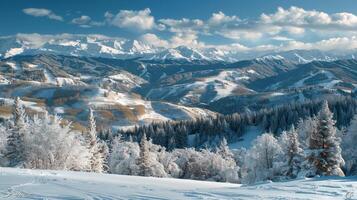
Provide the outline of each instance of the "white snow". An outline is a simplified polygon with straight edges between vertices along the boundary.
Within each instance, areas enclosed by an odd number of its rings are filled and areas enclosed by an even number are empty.
[[[263,132],[261,129],[261,128],[254,126],[250,126],[252,127],[248,127],[246,132],[245,132],[243,136],[240,140],[240,141],[233,143],[229,144],[229,146],[231,149],[246,148],[246,149],[250,148],[252,141],[257,138],[257,137],[263,133]]]
[[[204,79],[204,82],[197,82],[205,85],[202,85],[205,87],[210,84],[214,86],[214,88],[217,93],[216,97],[211,101],[214,101],[220,99],[227,96],[231,95],[234,90],[238,85],[236,82],[240,80],[247,80],[250,78],[247,76],[242,75],[239,71],[230,70],[226,70],[228,71],[223,71],[221,72],[216,76],[209,77]]]
[[[9,65],[12,69],[17,70],[19,70],[20,69],[18,65],[16,63],[12,62],[6,62],[5,64]]]
[[[118,54],[122,53],[121,51],[111,47],[103,45],[100,45],[101,49],[100,48],[100,53],[114,54]]]
[[[251,69],[246,71],[249,73],[254,74],[258,74],[255,70]]]
[[[75,47],[81,44],[80,43],[79,41],[61,41],[63,42],[59,42],[58,45],[65,46],[70,46]]]
[[[4,58],[8,58],[22,53],[24,52],[24,49],[22,48],[12,48],[10,49],[5,53]]]
[[[101,174],[78,172],[53,171],[47,170],[33,170],[10,168],[0,168],[0,199],[243,199],[303,199],[307,200],[317,199],[321,200],[356,199],[357,177],[341,178],[332,177],[328,178],[302,179],[286,182],[269,183],[269,182],[251,185],[246,185],[188,180],[164,178],[140,177],[132,176]]]
[[[280,96],[285,95],[285,93],[279,92],[274,92],[269,95],[273,97],[276,96]]]
[[[0,74],[0,84],[6,84],[4,85],[10,84],[10,81],[5,78]]]
[[[330,89],[336,84],[342,81],[340,80],[336,80],[336,78],[331,72],[323,70],[321,70],[315,73],[312,73],[308,76],[302,79],[295,83],[292,87],[294,88],[301,87],[305,85],[304,82],[310,78],[311,78],[319,74],[323,74],[329,79],[319,84],[321,86],[325,88]]]
[[[38,65],[30,63],[27,63],[27,67],[30,68],[37,68],[38,66]]]
[[[55,77],[55,81],[59,86],[72,85],[76,85],[75,81],[71,78],[57,77],[56,79]]]
[[[128,73],[120,73],[113,75],[109,76],[109,78],[114,80],[116,81],[120,81],[124,83],[128,84],[128,86],[135,87],[133,86],[138,86],[143,83],[146,82],[145,80],[137,78],[132,75]]]
[[[51,72],[50,72],[46,69],[44,69],[44,73],[46,78],[46,82],[54,84],[58,83],[56,82],[56,78],[53,76]]]

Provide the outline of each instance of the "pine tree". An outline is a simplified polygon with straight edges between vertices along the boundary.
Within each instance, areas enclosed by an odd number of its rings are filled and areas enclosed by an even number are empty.
[[[17,96],[14,102],[13,114],[14,116],[14,126],[19,129],[23,128],[24,124],[25,126],[25,121],[26,117],[25,110],[22,105],[21,101],[22,100],[18,97]]]
[[[98,172],[100,173],[104,171],[104,167],[106,155],[104,155],[106,151],[103,145],[102,145],[97,137],[96,126],[96,122],[93,114],[93,110],[91,109],[90,108],[88,121],[89,127],[87,139],[88,141],[88,147],[91,155],[90,160],[90,165],[91,171]]]
[[[317,120],[316,131],[312,131],[309,140],[309,152],[308,161],[311,167],[313,167],[317,175],[329,176],[334,175],[341,176],[345,176],[341,168],[344,163],[341,153],[340,143],[340,139],[336,135],[336,131],[335,122],[333,119],[333,113],[329,109],[327,101],[324,101],[321,109],[318,115]]]
[[[357,150],[356,146],[357,138],[357,116],[355,116],[343,137],[341,145],[342,149],[342,154],[344,159],[346,163],[345,165],[346,175],[357,175]]]
[[[15,166],[22,165],[25,156],[24,155],[24,142],[25,126],[25,122],[26,116],[24,108],[22,106],[21,101],[19,97],[17,97],[14,102],[13,111],[14,124],[7,139],[7,144],[5,157],[8,160],[9,166]]]
[[[140,153],[138,163],[140,169],[140,173],[138,173],[142,176],[149,176],[151,175],[150,162],[150,152],[148,142],[146,136],[146,134],[143,134],[143,135],[140,142]]]
[[[303,149],[302,149],[298,138],[298,134],[294,127],[294,126],[287,132],[283,132],[279,139],[280,139],[280,145],[281,145],[284,156],[284,166],[285,170],[283,170],[283,175],[292,178],[296,178],[301,169],[301,164],[303,161]]]
[[[221,155],[224,159],[233,159],[233,154],[229,148],[228,145],[227,140],[224,138],[223,138],[217,150],[217,153]]]

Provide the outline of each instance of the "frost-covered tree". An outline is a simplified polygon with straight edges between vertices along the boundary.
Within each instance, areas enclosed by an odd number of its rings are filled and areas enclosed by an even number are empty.
[[[114,138],[112,145],[111,152],[109,156],[109,172],[111,173],[127,175],[139,175],[140,170],[138,165],[137,162],[138,157],[139,159],[140,149],[138,143],[130,142],[126,142],[122,140],[121,140],[120,136],[118,136]]]
[[[336,136],[336,131],[335,122],[333,119],[333,113],[329,109],[327,101],[324,101],[321,109],[318,115],[316,123],[316,130],[310,131],[307,160],[308,171],[307,175],[310,176],[318,175],[325,176],[337,175],[338,176],[344,176],[344,174],[340,167],[344,165],[344,161],[341,154],[340,142],[340,138]]]
[[[23,106],[20,98],[18,97],[16,97],[14,103],[13,112],[14,122],[14,126],[18,128],[22,128],[23,127],[25,123],[26,115],[25,110]]]
[[[178,159],[176,154],[175,153],[164,151],[166,150],[161,150],[158,154],[158,160],[163,166],[165,171],[169,177],[177,178],[181,178],[183,171],[175,161]]]
[[[88,147],[91,155],[90,158],[90,170],[94,172],[98,172],[100,173],[104,171],[105,165],[106,152],[105,147],[99,140],[97,136],[96,127],[96,123],[92,109],[89,110],[88,125],[89,125],[87,139],[88,143]]]
[[[87,170],[89,167],[89,158],[90,154],[84,142],[84,140],[79,134],[72,131],[69,124],[65,125],[62,125],[62,120],[57,116],[51,116],[46,113],[42,118],[35,116],[33,120],[29,121],[28,130],[28,134],[25,135],[24,140],[24,153],[25,157],[24,164],[25,168],[47,169],[64,170]]]
[[[356,148],[357,142],[357,117],[353,117],[355,118],[351,121],[351,123],[346,132],[343,136],[342,139],[342,145],[341,143],[342,150],[342,154],[345,161],[345,165],[346,175],[356,175],[357,173],[357,146]]]
[[[0,124],[0,166],[6,166],[7,164],[7,160],[5,158],[7,142],[8,137],[11,130],[11,129],[3,124]]]
[[[21,101],[19,97],[18,97],[14,100],[13,111],[13,123],[12,128],[9,135],[8,134],[6,152],[5,156],[8,161],[9,166],[21,166],[24,160],[24,138],[26,131],[27,128],[26,117],[25,111],[22,105]]]
[[[224,159],[233,159],[234,156],[231,150],[229,149],[227,141],[225,138],[223,138],[217,150],[217,153],[221,155]]]
[[[315,117],[309,117],[305,119],[301,119],[301,117],[298,122],[296,132],[297,130],[298,135],[298,139],[300,144],[303,149],[307,149],[310,138],[309,140],[310,135],[312,135],[315,130],[316,132],[316,129],[317,121]]]
[[[247,151],[244,164],[243,172],[243,181],[247,183],[251,183],[259,181],[269,180],[273,180],[277,174],[278,176],[281,171],[275,167],[281,165],[278,163],[280,160],[282,151],[277,139],[271,134],[265,133],[255,139],[252,144],[252,147]]]
[[[150,162],[149,147],[148,142],[146,136],[146,134],[144,134],[141,139],[140,144],[140,156],[138,160],[139,165],[140,169],[140,175],[143,176],[149,176],[151,175],[150,168]]]
[[[145,176],[166,177],[167,175],[162,164],[158,162],[157,157],[157,149],[155,149],[156,146],[152,144],[151,140],[148,141],[145,134],[144,134],[141,139],[140,144],[140,152],[138,160],[138,165],[140,170],[139,175],[144,176]]]
[[[283,158],[283,162],[281,167],[282,175],[291,178],[296,178],[300,172],[302,163],[304,158],[303,149],[302,149],[298,138],[298,134],[294,126],[288,131],[284,131],[279,138],[279,143],[282,149]]]
[[[191,149],[175,149],[172,153],[171,157],[179,168],[181,169],[180,174],[180,178],[203,180],[217,181],[224,182],[238,182],[239,178],[238,174],[239,168],[233,159],[225,159],[218,153],[205,149],[198,151],[194,149],[190,148]]]

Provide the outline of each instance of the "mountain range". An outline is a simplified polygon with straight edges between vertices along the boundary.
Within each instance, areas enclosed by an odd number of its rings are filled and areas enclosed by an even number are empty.
[[[237,62],[237,61],[257,58],[266,59],[285,59],[297,63],[305,63],[313,61],[331,61],[341,59],[354,59],[357,55],[356,51],[341,52],[331,51],[307,50],[294,50],[282,52],[276,52],[266,51],[254,52],[220,48],[216,47],[204,48],[194,48],[186,46],[180,46],[173,48],[167,48],[154,46],[142,41],[136,40],[131,40],[115,37],[109,37],[101,35],[77,35],[73,34],[51,35],[25,34],[18,34],[11,36],[4,36],[0,37],[0,58],[7,58],[18,55],[54,54],[59,55],[89,57],[98,57],[122,59],[128,59],[139,58],[143,60],[160,62],[159,61],[167,60],[185,62],[199,62],[203,61],[210,62]]]
[[[71,121],[80,130],[86,123],[89,108],[94,109],[99,124],[104,127],[123,128],[149,123],[154,121],[185,120],[241,112],[248,112],[289,103],[318,99],[337,98],[343,96],[355,96],[357,85],[357,62],[354,58],[354,54],[342,54],[312,50],[298,50],[260,55],[252,58],[234,57],[232,52],[224,52],[217,49],[196,49],[182,46],[174,48],[156,48],[138,41],[131,41],[94,35],[67,35],[67,39],[42,37],[35,39],[17,35],[18,36],[0,37],[0,116],[6,118],[11,116],[12,99],[17,96],[21,97],[29,113],[36,114],[45,112],[56,113],[65,119]]]

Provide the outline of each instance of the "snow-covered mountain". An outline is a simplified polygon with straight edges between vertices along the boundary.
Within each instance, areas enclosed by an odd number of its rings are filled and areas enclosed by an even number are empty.
[[[305,63],[313,61],[332,61],[340,59],[353,59],[357,56],[357,52],[324,52],[317,50],[295,50],[283,52],[275,52],[261,51],[257,52],[251,51],[241,51],[233,49],[228,50],[214,47],[204,48],[195,48],[184,46],[180,46],[173,48],[169,48],[157,47],[138,40],[132,40],[116,37],[109,37],[101,35],[76,35],[72,34],[50,35],[26,34],[18,34],[13,36],[4,36],[0,37],[0,58],[7,58],[18,55],[54,54],[59,55],[77,56],[86,57],[99,57],[125,59],[138,58],[142,60],[149,60],[155,62],[161,62],[165,60],[191,62],[196,61],[225,62],[234,62],[242,60],[252,59],[256,58],[261,59],[285,59],[295,63]]]
[[[292,51],[287,51],[274,53],[270,53],[259,57],[257,57],[257,59],[262,60],[282,60],[284,59],[294,63],[300,64],[307,63],[314,61],[324,61],[329,62],[344,59],[353,59],[357,58],[357,53],[356,51],[344,52],[326,51],[312,50],[290,50]]]
[[[130,40],[114,37],[109,37],[101,35],[74,35],[70,34],[54,35],[21,34],[20,34],[13,36],[0,37],[0,57],[7,58],[17,55],[33,55],[43,53],[74,56],[99,57],[124,59],[135,58],[140,58],[144,60],[182,60],[186,61],[199,60],[211,60],[224,61],[229,60],[234,61],[238,60],[229,57],[223,52],[217,49],[195,49],[184,46],[180,46],[175,48],[169,48],[155,47],[144,42],[136,40]]]

